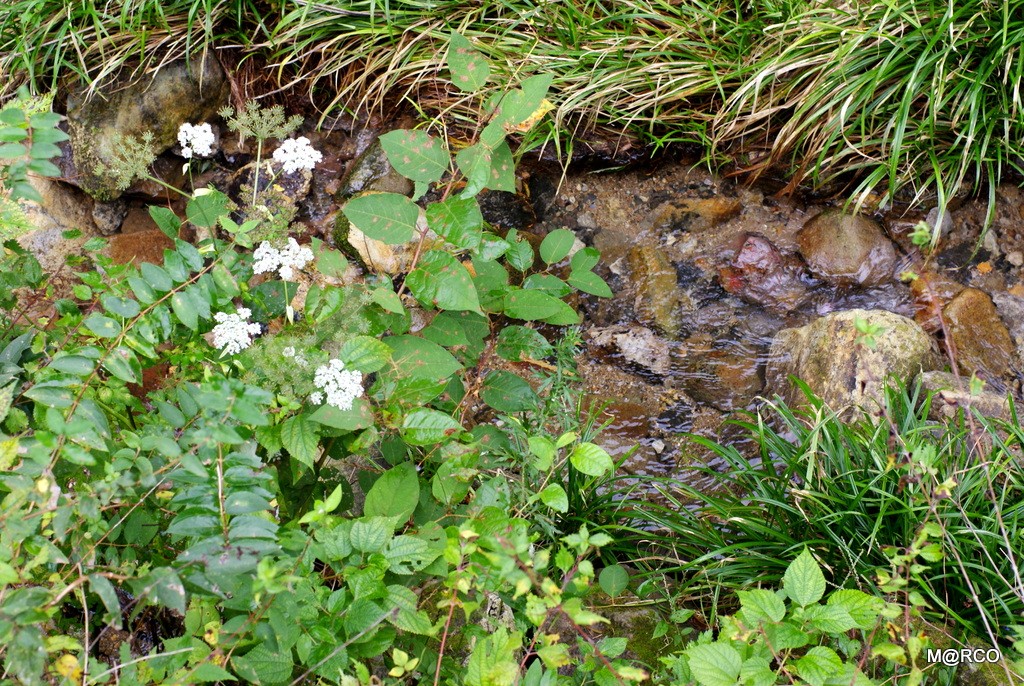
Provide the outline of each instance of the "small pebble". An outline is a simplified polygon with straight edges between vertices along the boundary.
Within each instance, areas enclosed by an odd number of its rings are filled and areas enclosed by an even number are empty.
[[[664,451],[666,446],[663,440],[659,439],[655,439],[651,444],[651,448],[652,447],[656,454],[662,454]]]
[[[1012,265],[1016,267],[1021,267],[1024,263],[1024,254],[1020,251],[1011,251],[1006,256],[1006,260]]]

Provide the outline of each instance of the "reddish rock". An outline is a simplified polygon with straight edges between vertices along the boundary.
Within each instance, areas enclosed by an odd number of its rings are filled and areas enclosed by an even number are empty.
[[[157,229],[129,233],[117,234],[111,238],[107,249],[108,255],[113,261],[122,264],[133,263],[138,265],[144,262],[148,262],[159,265],[163,264],[163,253],[165,249],[174,249],[173,241]]]
[[[789,311],[799,306],[806,298],[809,288],[804,279],[804,269],[799,260],[793,256],[784,256],[766,237],[748,232],[742,237],[740,245],[730,265],[720,270],[720,283],[725,290],[745,301],[778,310]]]
[[[965,374],[980,373],[993,378],[1008,374],[1014,357],[1015,347],[1007,328],[1001,319],[991,298],[984,292],[974,288],[967,288],[962,291],[945,306],[943,313],[949,335],[954,345],[958,365]]]

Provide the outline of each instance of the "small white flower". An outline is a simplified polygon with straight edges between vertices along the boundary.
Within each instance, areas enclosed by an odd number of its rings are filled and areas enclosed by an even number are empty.
[[[305,137],[300,137],[296,139],[287,139],[273,152],[273,159],[281,165],[285,173],[290,173],[302,169],[312,170],[318,162],[322,161],[322,154],[310,146],[310,141]]]
[[[247,308],[239,308],[234,314],[222,313],[215,313],[214,318],[218,323],[212,331],[214,346],[225,355],[233,355],[249,347],[254,337],[260,333],[260,324],[247,322],[252,312]]]
[[[178,141],[182,148],[182,155],[186,158],[190,158],[194,155],[206,158],[214,153],[212,148],[215,138],[210,124],[206,123],[195,125],[186,122],[179,127]]]
[[[296,351],[294,347],[288,346],[282,350],[282,354],[284,357],[293,358],[296,356]]]
[[[289,237],[287,246],[279,250],[271,246],[268,242],[264,241],[256,249],[253,254],[253,270],[256,274],[278,270],[281,279],[290,280],[294,277],[294,270],[301,269],[313,259],[313,252],[307,247],[300,246],[294,238]]]
[[[354,399],[363,394],[362,381],[362,374],[357,371],[345,370],[343,362],[337,359],[331,359],[327,365],[322,365],[315,371],[314,384],[325,392],[327,404],[331,405],[343,410],[351,410]]]
[[[310,402],[318,405],[323,403],[324,397],[323,393],[319,391],[314,391],[309,397]]]

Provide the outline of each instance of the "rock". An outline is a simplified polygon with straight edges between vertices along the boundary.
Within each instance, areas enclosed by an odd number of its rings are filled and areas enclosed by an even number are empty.
[[[201,123],[210,118],[227,103],[229,88],[227,78],[216,59],[211,55],[204,60],[196,58],[188,62],[181,60],[164,66],[150,79],[143,79],[124,87],[120,84],[108,92],[90,97],[81,87],[68,93],[68,130],[80,187],[96,199],[106,201],[119,197],[122,192],[107,175],[97,173],[96,163],[109,163],[119,136],[141,137],[146,131],[152,134],[154,147],[158,153],[168,149],[177,142],[178,127],[184,122]]]
[[[412,263],[418,241],[418,236],[407,243],[399,245],[390,245],[365,235],[361,230],[351,225],[343,214],[339,213],[336,218],[336,235],[345,235],[348,243],[354,249],[365,266],[375,272],[394,276],[408,271]],[[443,240],[432,231],[427,230],[427,240],[423,248],[423,252],[442,246]],[[417,226],[421,230],[426,227],[425,217],[421,211]]]
[[[408,196],[413,190],[413,183],[394,170],[389,163],[385,152],[379,141],[375,140],[360,156],[353,161],[338,190],[334,197],[337,203],[341,204],[350,197],[358,193],[367,191],[390,192]]]
[[[794,310],[807,299],[809,290],[803,266],[795,256],[783,256],[773,243],[763,236],[753,233],[746,233],[741,237],[739,247],[729,266],[720,269],[719,278],[723,289],[747,302],[786,312]]]
[[[95,202],[92,209],[92,216],[94,223],[101,235],[108,236],[118,231],[121,227],[124,220],[128,213],[129,207],[127,202],[119,198],[119,199],[108,202]]]
[[[158,265],[163,265],[163,254],[165,249],[174,249],[174,242],[158,229],[117,234],[111,238],[106,250],[108,256],[115,262],[121,264],[133,263],[137,266],[143,262],[147,262]]]
[[[960,384],[952,373],[937,371],[922,373],[920,379],[923,390],[934,393],[928,416],[935,420],[954,418],[961,409],[973,408],[986,417],[1007,420],[1011,420],[1010,407],[1007,395],[983,389],[980,393],[972,395],[968,389],[969,379],[961,378]]]
[[[816,276],[838,284],[855,284],[863,286],[875,286],[891,280],[896,267],[896,255],[894,247],[877,223],[859,215],[849,215],[837,210],[827,210],[809,220],[797,234],[800,253]]]
[[[740,201],[735,198],[715,196],[708,198],[682,198],[663,203],[654,209],[644,222],[659,232],[676,231],[686,231],[695,232],[710,229],[739,215],[742,209]]]
[[[42,177],[34,177],[30,181],[42,198],[42,204],[26,200],[18,201],[29,223],[36,228],[18,237],[18,242],[35,256],[45,273],[56,274],[64,264],[67,256],[80,253],[81,246],[91,237],[97,235],[91,209],[92,202],[90,198],[74,187]],[[66,238],[64,232],[77,228],[82,234],[77,238]]]
[[[992,377],[999,377],[1009,373],[1016,349],[1006,326],[1000,318],[992,299],[984,292],[974,288],[967,288],[955,296],[943,309],[943,314],[950,337],[954,345],[957,363],[964,374],[980,373]]]
[[[595,344],[604,348],[613,348],[626,363],[633,364],[662,377],[669,372],[671,343],[658,337],[651,330],[637,326],[614,326],[604,328],[592,329],[588,332]]]
[[[695,339],[690,339],[678,348],[672,362],[673,372],[672,379],[691,397],[698,402],[726,412],[746,406],[762,391],[764,384],[759,368],[757,352],[737,346],[731,348],[719,349],[712,347],[713,342],[702,336]]]
[[[933,351],[931,338],[917,323],[905,317],[881,310],[850,310],[828,314],[803,327],[782,330],[776,336],[771,346],[766,371],[767,387],[793,405],[805,403],[804,395],[787,379],[791,374],[807,383],[812,391],[836,411],[843,411],[852,406],[860,406],[870,410],[884,402],[884,386],[889,377],[909,382],[920,372],[934,369],[938,362]],[[862,341],[863,335],[857,328],[856,320],[883,330],[875,334],[875,346],[872,350]]]
[[[635,312],[641,323],[652,327],[661,334],[673,339],[679,336],[682,326],[682,308],[693,309],[688,297],[678,286],[676,271],[662,251],[654,246],[638,245],[629,250],[627,260],[632,282],[636,289],[635,304]]]
[[[1024,370],[1024,296],[1007,292],[993,292],[991,297],[1003,322],[1008,324],[1008,330],[1016,345],[1016,355],[1015,366]]]
[[[924,220],[934,233],[936,227],[938,227],[940,236],[945,237],[949,234],[953,227],[953,222],[951,214],[948,208],[942,215],[941,226],[939,224],[939,218],[940,212],[939,207],[933,207],[927,214]]]
[[[490,225],[504,230],[515,229],[522,231],[527,231],[533,227],[536,222],[536,216],[532,206],[526,198],[518,194],[502,191],[483,190],[477,197],[480,209],[485,222]]]
[[[912,281],[910,285],[915,311],[915,319],[928,333],[935,333],[942,330],[942,311],[946,304],[964,289],[963,285],[940,272],[930,271],[923,271]]]

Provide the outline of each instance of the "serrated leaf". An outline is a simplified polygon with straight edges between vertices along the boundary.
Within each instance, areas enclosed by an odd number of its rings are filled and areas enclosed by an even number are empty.
[[[415,467],[410,463],[403,463],[387,471],[381,475],[367,493],[364,508],[365,515],[395,517],[398,522],[408,521],[419,502],[419,479]]]
[[[283,445],[293,457],[310,468],[314,466],[318,453],[320,430],[316,422],[312,421],[308,415],[299,414],[281,423],[281,440]]]
[[[229,200],[228,196],[218,190],[203,189],[209,191],[202,194],[197,194],[186,204],[186,214],[188,221],[199,227],[206,228],[211,228],[216,226],[220,218],[228,213],[227,207]],[[172,238],[177,238],[175,234]]]
[[[429,204],[426,209],[427,224],[433,231],[458,248],[472,250],[480,245],[482,237],[483,217],[476,198],[449,197],[445,200]]]
[[[369,237],[390,244],[403,244],[411,240],[415,233],[420,210],[408,197],[394,193],[369,193],[350,199],[342,208],[343,213],[353,225]]]
[[[421,304],[451,311],[480,311],[480,306],[475,285],[467,269],[452,256],[445,252],[433,250],[424,254],[415,269],[410,272],[406,278],[406,283],[413,294]]]
[[[571,464],[579,471],[590,476],[601,476],[614,470],[614,464],[606,451],[595,444],[585,442],[579,444],[571,453],[569,459]]]
[[[738,591],[737,594],[739,598],[744,616],[748,622],[755,626],[760,623],[781,621],[785,615],[785,605],[776,593],[763,589],[753,589],[748,591]]]
[[[375,553],[381,551],[393,534],[394,528],[392,524],[393,519],[381,516],[366,516],[352,522],[349,538],[352,547],[356,550],[366,553]]]
[[[809,550],[805,548],[801,554],[788,566],[783,578],[783,588],[789,598],[801,606],[807,606],[820,601],[824,594],[826,586],[825,578]]]
[[[232,657],[231,663],[238,675],[250,683],[262,686],[275,686],[290,681],[293,669],[293,662],[289,653],[272,651],[265,643],[261,643],[244,655],[236,655]]]
[[[468,40],[460,34],[453,32],[450,38],[447,60],[452,82],[458,89],[464,92],[472,92],[479,91],[485,85],[490,73],[490,65],[480,52],[476,50]]]
[[[684,651],[688,658],[690,670],[701,686],[736,686],[742,666],[743,660],[739,652],[730,645],[723,643],[710,644],[693,646]]]
[[[441,140],[421,131],[400,129],[383,134],[379,139],[391,165],[398,173],[411,180],[427,184],[439,181],[448,168],[450,157]]]
[[[837,674],[842,667],[842,660],[836,652],[826,646],[817,646],[809,649],[805,655],[795,661],[795,667],[797,672],[802,679],[813,686],[823,686],[826,680]]]
[[[447,437],[458,433],[463,430],[461,425],[449,415],[432,409],[419,409],[410,413],[404,418],[402,426],[402,435],[406,442],[412,445],[430,445],[444,441]]]
[[[620,594],[628,587],[629,579],[628,572],[620,565],[612,565],[602,569],[598,578],[599,584],[603,591],[610,597],[615,598]]]
[[[338,354],[338,358],[344,363],[346,368],[366,374],[376,372],[385,366],[391,358],[391,349],[378,339],[367,336],[357,336],[344,343]]]
[[[841,589],[830,594],[827,602],[827,606],[840,606],[848,613],[859,628],[867,630],[874,626],[884,604],[882,600],[866,593],[855,589]]]

